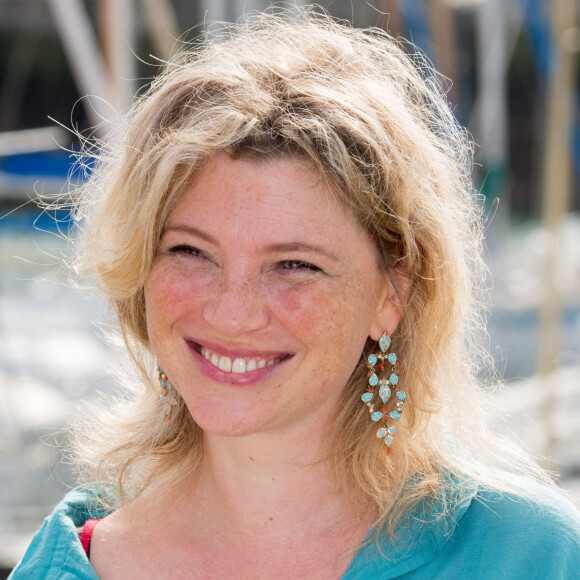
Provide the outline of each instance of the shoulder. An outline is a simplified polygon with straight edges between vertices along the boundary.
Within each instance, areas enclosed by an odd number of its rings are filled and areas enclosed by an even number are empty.
[[[480,488],[474,498],[466,515],[466,523],[472,520],[481,525],[493,525],[497,530],[506,529],[519,530],[528,537],[543,535],[548,531],[555,532],[560,531],[577,540],[580,538],[580,513],[577,507],[561,493],[557,490],[522,478],[517,482],[521,492],[506,492],[491,488]],[[539,524],[540,530],[535,526],[529,524]]]
[[[456,480],[457,488],[449,491],[448,501],[452,503],[457,498],[457,509],[445,512],[437,503],[429,503],[429,509],[420,509],[410,518],[410,522],[395,541],[385,537],[380,549],[373,542],[367,545],[357,554],[344,578],[354,580],[398,578],[411,578],[415,580],[439,578],[471,578],[475,580],[491,578],[540,578],[564,580],[575,578],[580,568],[580,514],[577,508],[558,491],[523,478],[506,482],[507,487],[519,491],[507,492],[496,488],[477,486],[474,481]]]
[[[33,539],[21,561],[15,568],[10,576],[10,580],[21,580],[33,578],[60,579],[70,579],[77,578],[98,580],[86,556],[77,534],[77,528],[82,526],[87,519],[104,517],[106,513],[98,504],[98,490],[87,486],[78,488],[68,493],[45,520],[42,526]]]
[[[434,572],[450,567],[462,577],[524,578],[544,578],[565,579],[575,577],[580,566],[580,514],[577,508],[558,491],[520,477],[515,483],[518,492],[507,492],[491,488],[480,488],[459,520],[453,533],[441,548],[434,562]]]

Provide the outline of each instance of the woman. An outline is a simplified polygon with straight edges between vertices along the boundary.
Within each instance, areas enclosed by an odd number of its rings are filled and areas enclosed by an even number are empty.
[[[381,31],[358,31],[304,11],[286,20],[264,15],[219,35],[175,61],[134,106],[120,151],[107,156],[83,192],[88,220],[82,265],[95,274],[116,313],[118,327],[143,385],[130,397],[120,388],[121,410],[105,414],[78,436],[78,460],[85,485],[71,493],[46,521],[12,578],[464,578],[572,578],[580,566],[580,516],[523,454],[484,429],[474,360],[482,360],[473,337],[479,328],[477,293],[482,272],[480,212],[469,185],[470,145],[448,108],[432,73]]]

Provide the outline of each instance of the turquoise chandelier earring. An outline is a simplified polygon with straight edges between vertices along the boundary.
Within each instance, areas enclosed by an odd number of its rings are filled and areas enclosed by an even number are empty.
[[[397,432],[392,423],[399,420],[406,397],[406,393],[399,388],[399,363],[394,352],[387,353],[391,344],[391,338],[385,331],[379,340],[380,353],[370,354],[367,359],[368,373],[368,387],[366,392],[362,395],[361,399],[369,409],[371,420],[380,424],[376,434],[378,438],[383,439],[387,447],[387,452],[392,453],[391,446],[394,436]],[[396,401],[396,409],[387,413],[386,406],[393,394]],[[378,378],[388,365],[391,372],[387,372],[388,378]],[[378,408],[375,407],[375,394],[377,390],[381,403]]]
[[[174,395],[172,386],[167,376],[158,363],[157,364],[160,385],[163,392],[158,399],[157,404],[163,407],[163,410],[168,421],[172,421],[171,413],[172,409],[177,403]]]

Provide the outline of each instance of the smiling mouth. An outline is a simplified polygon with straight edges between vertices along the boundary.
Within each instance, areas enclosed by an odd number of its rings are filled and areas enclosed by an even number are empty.
[[[273,357],[237,357],[233,358],[215,353],[205,347],[199,345],[199,352],[207,361],[215,367],[227,373],[244,374],[256,370],[272,366],[281,362],[290,356],[286,354]]]

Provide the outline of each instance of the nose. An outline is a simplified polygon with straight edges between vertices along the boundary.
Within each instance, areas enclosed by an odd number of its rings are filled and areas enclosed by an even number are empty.
[[[266,301],[264,288],[259,280],[248,276],[231,274],[224,274],[211,291],[203,310],[203,318],[217,333],[223,336],[237,336],[264,328],[269,324],[269,312]]]

